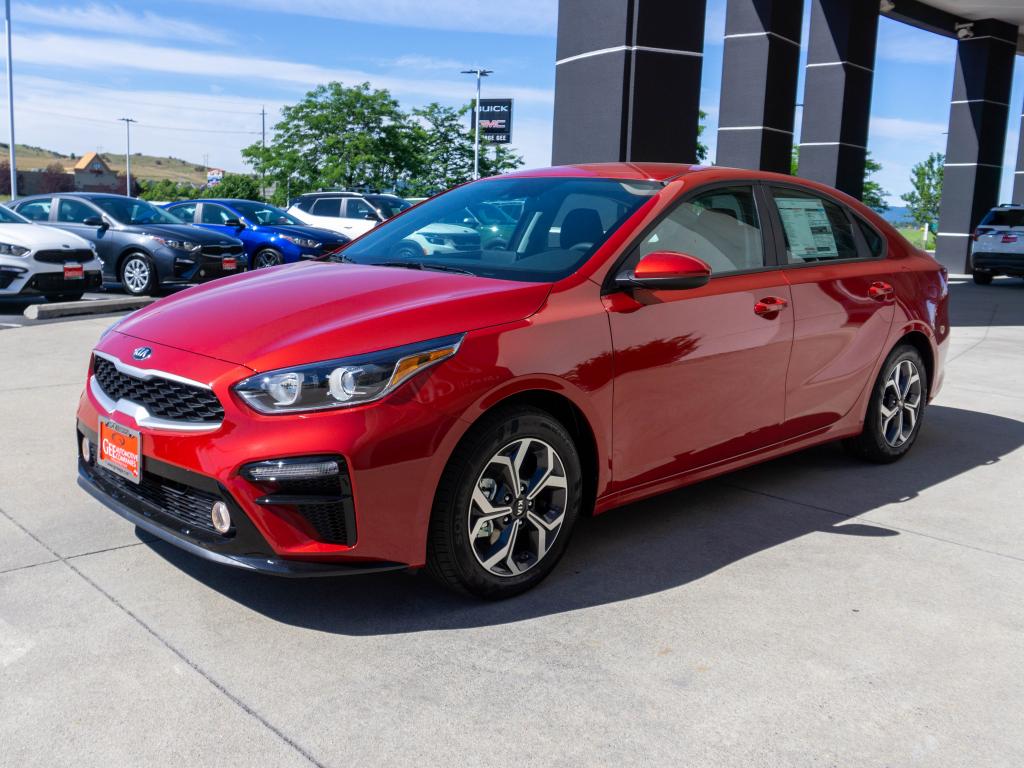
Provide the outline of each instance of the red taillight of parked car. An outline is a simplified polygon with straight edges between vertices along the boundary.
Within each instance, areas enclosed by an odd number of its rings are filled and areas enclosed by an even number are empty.
[[[1017,243],[1018,239],[1017,235],[1011,234],[1004,234],[1001,239],[1001,243]]]

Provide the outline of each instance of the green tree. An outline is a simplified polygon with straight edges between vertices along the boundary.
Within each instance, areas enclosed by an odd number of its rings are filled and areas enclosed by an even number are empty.
[[[911,220],[919,227],[927,225],[931,226],[937,221],[942,193],[945,155],[941,153],[931,153],[925,160],[914,165],[911,170],[911,178],[912,190],[902,195],[901,199],[906,203]]]
[[[880,183],[870,178],[882,170],[882,165],[871,157],[871,153],[867,151],[865,161],[865,179],[861,199],[863,203],[878,213],[884,213],[889,207],[885,199],[890,193],[883,188]]]
[[[195,187],[187,183],[179,183],[169,179],[155,180],[143,180],[139,181],[140,191],[139,196],[146,200],[162,202],[170,202],[194,197],[196,192]]]
[[[207,198],[215,197],[222,198],[242,199],[258,201],[262,201],[259,180],[255,177],[243,174],[225,174],[220,183],[204,188],[199,196]]]
[[[708,146],[701,141],[701,137],[705,130],[706,126],[704,121],[708,118],[708,114],[700,109],[698,114],[699,120],[697,130],[696,158],[697,163],[702,163],[707,159],[709,151]]]
[[[242,156],[278,190],[278,198],[288,186],[292,195],[320,187],[337,186],[355,188],[392,189],[408,181],[409,170],[416,166],[411,155],[414,142],[410,140],[411,124],[398,103],[386,90],[372,89],[367,82],[350,88],[337,81],[310,90],[299,103],[282,108],[281,120],[274,126],[274,139],[265,147],[257,143],[243,149]]]

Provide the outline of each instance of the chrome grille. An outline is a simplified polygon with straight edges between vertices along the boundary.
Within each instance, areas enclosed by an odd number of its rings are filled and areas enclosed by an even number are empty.
[[[97,355],[93,362],[93,372],[97,383],[105,395],[114,401],[124,399],[144,407],[153,416],[160,419],[197,424],[218,424],[223,420],[224,410],[213,391],[198,386],[156,377],[148,379],[136,378],[121,371],[110,361]]]

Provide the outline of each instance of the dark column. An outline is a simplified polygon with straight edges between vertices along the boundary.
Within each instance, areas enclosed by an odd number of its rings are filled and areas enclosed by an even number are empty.
[[[879,7],[878,0],[812,0],[812,6],[804,94],[798,175],[833,186],[857,198],[862,196]]]
[[[986,211],[998,203],[998,198],[1009,109],[1009,100],[1018,28],[1000,21],[986,20],[973,23],[973,37],[959,41],[950,113],[936,258],[954,272],[969,270],[970,235]]]
[[[555,164],[608,161],[695,161],[706,0],[559,0],[553,151]]]
[[[1018,149],[1011,202],[1019,204],[1024,204],[1024,111],[1022,111],[1020,125],[1021,127],[1019,137]]]
[[[798,78],[803,0],[728,0],[716,162],[721,165],[767,170],[783,173],[790,173],[797,84]]]

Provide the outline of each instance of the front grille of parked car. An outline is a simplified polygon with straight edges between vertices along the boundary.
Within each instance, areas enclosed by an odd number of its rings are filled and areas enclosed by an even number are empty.
[[[481,247],[481,241],[479,235],[475,234],[454,234],[449,236],[453,243],[456,250],[467,251],[479,250]]]
[[[355,542],[355,528],[354,505],[350,479],[345,460],[339,457],[325,457],[329,461],[336,461],[338,469],[337,474],[305,479],[279,479],[273,482],[256,482],[256,485],[271,492],[257,500],[260,505],[289,512],[301,518],[310,529],[308,533],[316,540],[325,543],[352,546]],[[303,458],[286,460],[300,463],[314,459]],[[243,467],[241,475],[246,476],[247,467]]]
[[[35,253],[34,258],[36,261],[44,263],[85,263],[91,261],[95,256],[94,252],[90,249],[67,249],[65,250],[43,250]]]
[[[218,424],[223,420],[224,414],[223,408],[216,396],[210,389],[157,377],[146,379],[136,378],[117,369],[113,363],[99,356],[94,356],[93,371],[100,389],[110,398],[115,401],[123,398],[147,409],[151,416],[162,419],[197,424]]]
[[[211,510],[214,503],[222,500],[219,496],[151,472],[144,472],[138,484],[100,467],[99,481],[120,494],[128,497],[136,508],[141,504],[148,505],[171,517],[189,529],[197,529],[202,532],[220,538],[228,538],[234,535],[234,528],[221,535],[212,525]],[[97,446],[90,441],[90,466],[96,466],[95,458],[98,454]]]
[[[243,251],[243,247],[240,245],[202,245],[201,250],[202,255],[207,256],[239,256]]]

